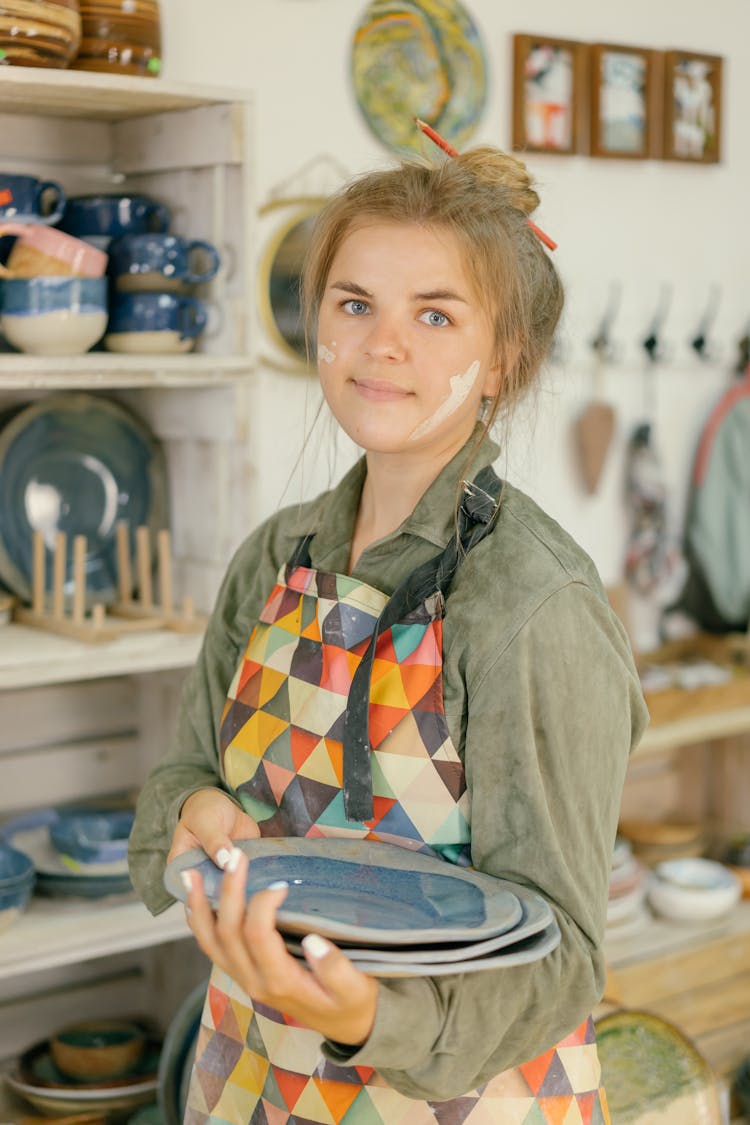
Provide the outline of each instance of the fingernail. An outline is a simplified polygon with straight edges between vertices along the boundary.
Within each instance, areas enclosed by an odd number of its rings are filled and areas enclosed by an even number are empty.
[[[216,863],[223,871],[226,867],[231,857],[231,852],[222,846],[217,853],[216,858]]]
[[[224,870],[232,874],[236,871],[243,853],[240,848],[234,847],[228,856]]]
[[[309,934],[304,937],[301,943],[305,951],[314,959],[318,959],[323,957],[330,951],[330,946],[328,942],[317,934]]]
[[[186,870],[180,873],[180,878],[183,885],[186,891],[189,892],[192,890],[192,872]]]
[[[288,882],[281,880],[274,882],[267,887],[267,890],[275,891],[284,889],[288,889]]]

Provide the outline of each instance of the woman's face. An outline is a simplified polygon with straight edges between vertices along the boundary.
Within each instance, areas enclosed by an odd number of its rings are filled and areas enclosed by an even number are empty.
[[[494,338],[485,307],[481,304],[454,234],[445,228],[373,219],[350,228],[333,260],[321,303],[318,327],[318,367],[323,392],[334,415],[350,438],[367,451],[385,453],[458,450],[471,434],[483,395],[497,394],[500,373],[494,358]]]

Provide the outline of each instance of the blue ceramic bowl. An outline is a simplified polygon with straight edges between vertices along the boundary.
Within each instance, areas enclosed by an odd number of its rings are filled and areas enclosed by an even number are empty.
[[[0,326],[8,342],[22,352],[41,355],[82,355],[100,339],[106,329],[108,309],[108,283],[106,278],[55,276],[40,276],[31,278],[4,278],[0,290]]]
[[[106,813],[61,815],[58,821],[49,826],[50,840],[59,852],[80,863],[112,863],[127,858],[128,839],[134,819],[133,811],[115,811]]]
[[[15,888],[20,885],[24,885],[28,882],[33,884],[35,871],[33,862],[28,856],[4,842],[0,842],[0,893],[6,890]]]

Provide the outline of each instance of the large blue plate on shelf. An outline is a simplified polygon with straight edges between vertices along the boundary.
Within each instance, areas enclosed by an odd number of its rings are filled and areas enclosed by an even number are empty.
[[[523,909],[514,884],[454,865],[440,858],[379,842],[340,838],[315,839],[286,837],[236,841],[250,859],[247,888],[248,896],[281,879],[289,883],[289,892],[278,913],[279,928],[286,933],[308,933],[312,930],[332,939],[362,944],[409,945],[481,940],[512,929],[522,919]],[[217,903],[223,873],[200,848],[179,856],[167,866],[164,881],[169,892],[184,902],[186,895],[179,873],[189,868],[200,871],[209,901]]]
[[[115,533],[117,522],[125,520],[130,527],[132,556],[136,527],[148,525],[155,543],[155,533],[169,524],[165,459],[160,443],[143,422],[115,401],[84,393],[66,393],[49,396],[14,413],[0,431],[0,580],[19,596],[28,600],[31,588],[33,531],[41,530],[47,549],[47,589],[51,589],[52,555],[57,531],[68,535],[68,562],[66,568],[66,596],[72,593],[72,538],[80,533],[86,536],[85,576],[89,601],[112,602],[117,591]]]
[[[203,1008],[209,983],[205,981],[197,986],[184,1000],[168,1027],[164,1040],[159,1064],[157,1098],[160,1111],[166,1125],[182,1125],[187,1101],[187,1093]]]

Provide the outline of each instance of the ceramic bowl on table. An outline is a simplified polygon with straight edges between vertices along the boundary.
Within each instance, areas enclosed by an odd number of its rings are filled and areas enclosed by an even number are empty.
[[[107,324],[108,295],[106,278],[39,276],[30,278],[4,278],[0,284],[0,326],[7,341],[21,352],[47,356],[68,356],[85,354],[103,335]]]
[[[30,858],[4,841],[0,841],[0,932],[11,926],[24,911],[33,891],[35,879],[35,867]]]
[[[648,887],[648,901],[659,914],[671,919],[683,921],[701,921],[723,916],[735,906],[741,896],[741,885],[736,876],[722,864],[702,858],[684,858],[658,864],[650,877]]]
[[[145,1029],[140,1025],[132,1022],[113,1020],[84,1021],[62,1029],[50,1039],[50,1054],[55,1065],[64,1075],[85,1081],[114,1079],[130,1072],[138,1065],[145,1051],[147,1035]]]
[[[113,864],[126,859],[129,835],[134,821],[134,812],[127,810],[109,812],[69,814],[62,812],[57,820],[49,826],[50,840],[59,853],[76,863],[92,866]]]
[[[8,65],[59,68],[67,67],[77,52],[81,39],[81,17],[77,0],[34,0],[33,4],[26,0],[1,0],[0,5],[0,46],[3,64]]]

